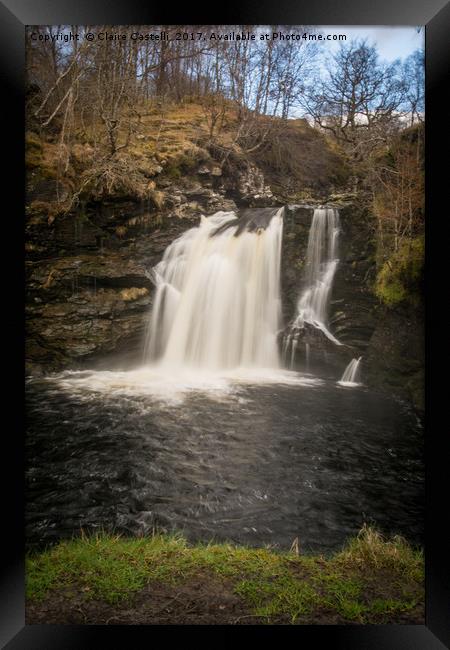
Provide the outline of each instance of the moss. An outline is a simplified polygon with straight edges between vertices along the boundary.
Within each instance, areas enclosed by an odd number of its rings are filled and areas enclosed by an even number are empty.
[[[177,179],[187,175],[194,174],[200,165],[209,161],[211,158],[208,152],[204,149],[191,144],[181,143],[182,149],[180,150],[177,146],[170,148],[161,147],[160,151],[164,150],[171,154],[167,161],[164,171],[165,175],[172,179]]]
[[[178,165],[175,161],[171,161],[165,168],[164,172],[167,177],[171,179],[177,179],[182,177],[182,173],[181,170]]]
[[[382,302],[391,306],[407,301],[414,303],[419,299],[423,273],[424,257],[424,236],[403,240],[398,249],[383,265],[378,273],[375,288],[375,292]]]

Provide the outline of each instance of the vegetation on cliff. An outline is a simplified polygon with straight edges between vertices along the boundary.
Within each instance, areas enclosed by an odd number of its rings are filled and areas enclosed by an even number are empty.
[[[77,131],[72,142],[65,147],[65,163],[61,168],[59,138],[29,130],[26,139],[26,163],[28,171],[29,211],[45,211],[50,216],[66,213],[76,209],[80,203],[127,199],[138,201],[149,200],[155,213],[169,208],[164,191],[164,184],[176,184],[188,178],[196,179],[200,175],[229,179],[228,185],[236,184],[240,172],[252,165],[262,170],[266,182],[281,200],[289,201],[321,195],[325,197],[331,189],[344,188],[349,175],[349,169],[344,159],[328,140],[304,120],[282,120],[277,117],[259,117],[255,124],[259,130],[266,130],[264,144],[256,151],[249,153],[236,141],[239,107],[235,102],[228,102],[221,129],[211,141],[209,137],[202,98],[191,98],[181,104],[167,103],[162,117],[151,100],[142,106],[143,115],[136,129],[133,144],[112,156],[95,144],[95,135]],[[92,124],[92,133],[99,133],[101,124]],[[41,196],[47,187],[53,187],[49,196]]]
[[[371,174],[373,193],[373,211],[378,223],[377,238],[378,275],[376,285],[376,292],[379,298],[388,305],[393,305],[403,302],[410,302],[414,304],[421,300],[423,275],[424,253],[424,125],[416,125],[396,135],[385,149],[380,151],[374,159]]]
[[[266,548],[249,548],[217,543],[190,545],[180,536],[155,536],[148,538],[128,539],[103,534],[64,542],[42,553],[29,556],[27,560],[27,623],[33,623],[126,623],[256,623],[313,624],[422,623],[424,615],[424,570],[422,553],[413,549],[402,538],[385,539],[375,529],[366,526],[339,552],[329,557],[300,554],[297,539],[288,553]]]

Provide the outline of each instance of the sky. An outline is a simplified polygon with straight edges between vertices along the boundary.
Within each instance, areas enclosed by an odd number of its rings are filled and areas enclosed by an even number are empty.
[[[398,58],[404,59],[415,50],[424,48],[424,27],[418,26],[397,27],[391,26],[321,26],[320,28],[324,33],[331,34],[343,34],[347,35],[347,43],[353,39],[363,39],[367,38],[368,44],[376,46],[381,59],[390,62]],[[339,42],[335,41],[328,41],[327,46],[332,53],[339,48]]]

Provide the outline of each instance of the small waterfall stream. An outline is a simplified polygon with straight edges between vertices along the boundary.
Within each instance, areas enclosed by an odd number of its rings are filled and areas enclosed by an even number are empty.
[[[319,208],[314,210],[313,218],[309,235],[305,266],[304,289],[300,297],[297,308],[298,313],[293,326],[299,328],[308,323],[319,329],[332,341],[338,345],[342,344],[332,335],[327,326],[327,314],[331,290],[338,263],[337,253],[339,229],[339,217],[337,209],[327,208]]]
[[[346,368],[341,379],[338,383],[345,385],[354,385],[358,383],[357,381],[360,362],[362,358],[361,356],[357,359],[352,359]]]
[[[284,338],[283,346],[284,360],[288,359],[289,348],[291,349],[290,360],[290,368],[293,369],[301,330],[308,324],[321,331],[331,341],[337,345],[342,345],[328,329],[328,311],[330,296],[338,263],[339,214],[337,209],[331,208],[315,208],[309,234],[303,281],[303,289],[297,304],[297,313],[288,333]],[[306,368],[309,372],[310,358],[310,344],[305,342]]]

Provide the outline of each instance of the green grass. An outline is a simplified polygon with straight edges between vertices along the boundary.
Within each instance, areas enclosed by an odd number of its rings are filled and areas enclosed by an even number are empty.
[[[200,577],[208,580],[213,576],[228,586],[255,615],[269,623],[280,618],[292,623],[320,616],[336,616],[346,621],[360,623],[390,621],[398,614],[410,611],[423,602],[423,557],[421,552],[412,548],[402,539],[385,540],[376,530],[366,527],[339,552],[330,557],[298,555],[261,548],[239,547],[227,544],[203,544],[191,545],[181,536],[156,535],[146,538],[129,539],[104,534],[65,541],[44,552],[27,556],[27,597],[30,602],[39,602],[58,590],[75,591],[86,599],[101,600],[112,605],[129,600],[148,583],[161,582],[176,585]]]

